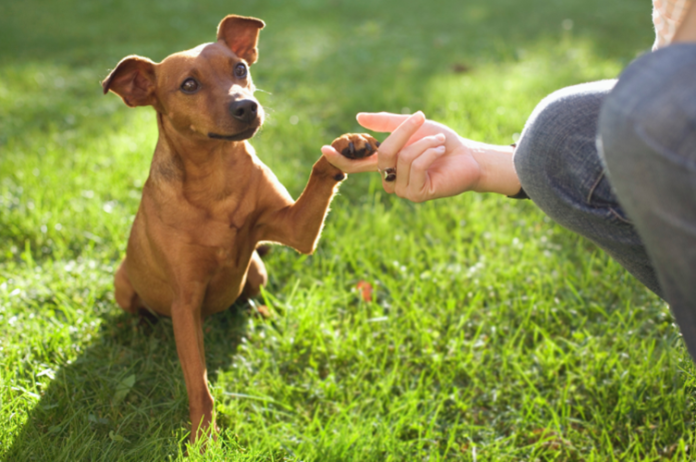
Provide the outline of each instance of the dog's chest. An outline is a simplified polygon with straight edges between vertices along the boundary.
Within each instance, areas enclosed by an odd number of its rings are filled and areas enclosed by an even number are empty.
[[[203,245],[229,247],[233,242],[237,245],[244,245],[246,240],[250,239],[255,223],[254,203],[246,197],[231,197],[216,204],[203,207],[192,207],[187,215],[186,223],[182,222],[183,216],[172,213],[169,218],[174,222],[185,225],[187,233],[192,240],[197,240]],[[222,250],[216,250],[216,254],[225,252]]]
[[[225,246],[216,247],[213,252],[214,263],[217,271],[243,271],[246,269],[246,265],[248,258],[244,258],[246,253],[251,253],[249,252],[245,252],[245,247],[250,247],[245,245],[241,246],[234,245],[234,246],[227,245]]]
[[[226,206],[221,208],[212,215],[208,215],[207,219],[201,221],[207,225],[195,227],[190,230],[193,238],[205,240],[202,244],[207,247],[218,269],[231,269],[244,271],[251,255],[257,244],[254,234],[256,216],[252,205],[232,201]]]
[[[161,250],[159,253],[171,256],[172,264],[196,267],[208,274],[222,271],[229,272],[242,271],[246,269],[248,259],[256,245],[254,229],[256,220],[255,205],[245,197],[237,198],[230,197],[225,201],[205,205],[186,203],[173,208],[174,202],[166,203],[144,200],[143,205],[146,211],[143,215],[148,223],[145,227],[150,237],[146,240]]]

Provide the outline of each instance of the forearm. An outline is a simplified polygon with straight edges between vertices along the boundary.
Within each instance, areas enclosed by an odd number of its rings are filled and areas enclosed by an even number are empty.
[[[689,7],[689,9],[677,30],[673,39],[672,43],[685,42],[696,42],[696,1],[693,1]]]
[[[473,190],[477,192],[492,192],[510,196],[517,194],[521,186],[512,160],[514,149],[512,146],[505,146],[493,145],[467,140],[462,141],[469,146],[472,156],[478,164],[480,168],[480,174],[479,179]]]

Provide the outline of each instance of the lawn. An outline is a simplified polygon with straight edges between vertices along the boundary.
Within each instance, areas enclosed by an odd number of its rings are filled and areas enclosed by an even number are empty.
[[[102,96],[100,82],[124,55],[140,54],[158,61],[171,53],[214,39],[217,22],[228,13],[256,16],[268,23],[261,35],[259,62],[251,68],[259,98],[270,116],[252,144],[295,197],[301,192],[321,146],[342,133],[359,130],[354,117],[357,111],[423,112],[468,137],[507,145],[514,140],[536,103],[553,90],[576,83],[616,77],[627,63],[652,45],[649,0],[485,0],[424,2],[347,0],[249,1],[26,0],[0,3],[0,461],[156,461],[185,459],[189,428],[186,391],[168,318],[151,327],[122,312],[113,301],[112,277],[122,255],[158,134],[152,108],[129,109],[113,94]],[[348,177],[334,202],[317,252],[310,257],[276,246],[266,259],[271,281],[257,304],[268,305],[273,319],[256,318],[253,306],[238,306],[205,322],[207,363],[221,434],[204,455],[189,449],[190,460],[239,461],[607,461],[695,459],[696,372],[667,307],[592,244],[551,223],[531,202],[474,193],[417,205],[384,194],[376,173]],[[362,300],[356,286],[361,280],[373,284],[373,301]]]

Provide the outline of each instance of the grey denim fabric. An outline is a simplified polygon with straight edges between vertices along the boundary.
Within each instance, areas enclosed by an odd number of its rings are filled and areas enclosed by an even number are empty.
[[[621,204],[640,234],[655,268],[665,299],[670,305],[692,357],[696,359],[696,44],[676,44],[643,56],[630,65],[621,76],[615,88],[606,99],[600,115],[598,144],[605,161],[612,184]]]
[[[613,192],[597,149],[596,141],[599,115],[603,103],[615,85],[616,80],[589,83],[571,87],[555,92],[542,101],[529,118],[517,145],[514,156],[514,165],[522,186],[532,201],[557,223],[595,242],[639,280],[655,293],[661,294],[660,286],[643,244],[635,228],[628,218]]]

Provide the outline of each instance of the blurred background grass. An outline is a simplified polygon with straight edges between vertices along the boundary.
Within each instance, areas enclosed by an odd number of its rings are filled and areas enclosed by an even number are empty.
[[[652,45],[649,1],[562,0],[384,1],[111,1],[31,0],[0,4],[0,426],[0,457],[4,460],[158,460],[182,458],[188,425],[186,395],[168,320],[146,330],[113,303],[111,277],[123,253],[157,135],[152,108],[129,109],[114,95],[102,96],[99,83],[123,56],[136,53],[159,61],[168,54],[214,39],[217,23],[228,13],[256,16],[268,23],[260,38],[260,60],[251,70],[269,119],[252,144],[295,197],[301,191],[321,146],[343,132],[359,130],[354,118],[357,111],[413,112],[418,109],[474,139],[510,144],[537,102],[558,87],[616,76],[629,61]],[[531,204],[474,194],[418,205],[383,195],[375,175],[351,175],[334,202],[318,252],[309,258],[278,247],[266,261],[272,278],[263,300],[276,315],[273,323],[257,321],[242,306],[206,321],[206,351],[222,434],[202,460],[686,460],[693,446],[694,370],[666,306],[591,244],[555,226]],[[375,301],[361,302],[353,287],[362,279],[375,286]]]

